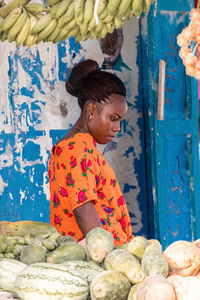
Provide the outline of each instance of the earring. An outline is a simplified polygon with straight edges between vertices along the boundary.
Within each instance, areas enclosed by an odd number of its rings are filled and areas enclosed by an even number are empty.
[[[92,120],[92,115],[90,115],[89,118],[89,120]]]

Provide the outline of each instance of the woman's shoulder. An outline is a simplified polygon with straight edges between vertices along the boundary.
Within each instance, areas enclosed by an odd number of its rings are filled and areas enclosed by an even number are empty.
[[[81,155],[84,152],[90,153],[92,154],[96,149],[96,143],[93,137],[88,133],[76,133],[76,134],[68,138],[60,140],[53,148],[54,148],[54,152],[55,154],[67,153],[71,152],[74,156],[75,152],[77,156]]]

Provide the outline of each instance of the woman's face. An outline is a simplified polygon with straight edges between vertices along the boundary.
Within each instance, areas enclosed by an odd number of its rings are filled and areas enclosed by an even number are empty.
[[[93,113],[92,120],[89,122],[88,127],[91,134],[93,136],[97,143],[102,144],[106,144],[112,141],[120,130],[120,123],[121,121],[124,117],[128,110],[128,108],[125,97],[121,95],[117,94],[113,94],[108,98],[107,102],[100,103],[102,104],[97,103],[96,107]]]

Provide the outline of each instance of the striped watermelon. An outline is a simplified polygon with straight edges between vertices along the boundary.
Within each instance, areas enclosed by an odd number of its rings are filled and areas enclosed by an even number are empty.
[[[24,269],[27,265],[23,263],[13,259],[0,258],[0,288],[6,291],[13,292],[14,292],[15,288],[14,287],[14,283],[18,274]]]
[[[70,299],[75,300],[86,300],[88,296],[89,290],[87,279],[83,278],[79,272],[71,269],[63,265],[58,264],[44,263],[36,263],[31,265],[30,265],[21,272],[17,277],[15,285],[16,285],[16,295],[20,298],[24,300],[31,300],[35,299],[40,300],[66,300]]]
[[[69,269],[76,270],[80,272],[82,276],[87,278],[89,285],[90,285],[92,281],[97,275],[105,270],[97,265],[93,262],[91,261],[89,262],[77,260],[73,260],[71,261],[67,261],[62,263],[62,265],[64,265],[68,267]]]

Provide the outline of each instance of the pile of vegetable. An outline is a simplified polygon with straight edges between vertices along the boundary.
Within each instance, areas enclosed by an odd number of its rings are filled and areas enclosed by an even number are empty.
[[[0,291],[12,294],[15,299],[32,300],[53,300],[66,299],[81,300],[137,300],[200,300],[200,240],[193,242],[181,241],[173,242],[164,252],[158,240],[149,240],[141,236],[134,237],[129,243],[114,247],[114,238],[109,232],[99,227],[90,231],[82,242],[78,243],[70,236],[61,236],[54,227],[47,223],[30,221],[14,222],[15,223],[6,222],[0,223]]]

